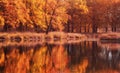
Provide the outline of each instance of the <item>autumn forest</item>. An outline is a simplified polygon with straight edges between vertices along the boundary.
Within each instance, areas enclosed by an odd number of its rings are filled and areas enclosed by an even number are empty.
[[[75,32],[79,33],[81,32],[86,32],[97,33],[98,28],[102,28],[104,27],[107,33],[108,26],[109,27],[111,27],[113,32],[115,32],[117,27],[120,27],[120,1],[118,0],[0,0],[0,31],[3,32],[28,32],[26,31],[35,32],[43,32],[47,33],[51,31],[58,31],[71,32]],[[83,30],[84,28],[84,31]]]
[[[0,0],[0,73],[120,73],[120,0]]]

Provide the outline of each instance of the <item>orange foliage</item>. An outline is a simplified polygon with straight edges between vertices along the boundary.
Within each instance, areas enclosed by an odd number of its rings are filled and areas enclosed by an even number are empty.
[[[7,3],[5,7],[5,10],[3,15],[5,20],[5,23],[10,25],[14,27],[15,27],[15,24],[16,26],[18,19],[17,21],[18,18],[17,11],[14,5],[14,2],[11,1]]]

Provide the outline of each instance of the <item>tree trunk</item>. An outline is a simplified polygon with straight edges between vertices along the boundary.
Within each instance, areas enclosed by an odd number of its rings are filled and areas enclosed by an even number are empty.
[[[105,26],[105,32],[109,31],[108,30],[107,26],[106,28]]]
[[[34,30],[35,32],[39,32],[38,29],[39,26],[34,23]]]
[[[112,29],[112,32],[114,32],[113,26],[111,29]]]
[[[114,32],[116,32],[116,27],[114,27]]]
[[[83,32],[86,33],[86,25],[84,28],[85,31]]]
[[[81,25],[79,31],[81,34]]]
[[[74,32],[74,28],[73,17],[73,13],[71,16],[72,20],[71,21],[71,32]]]
[[[67,28],[67,32],[70,32],[70,23],[68,19]]]
[[[75,31],[74,30],[74,27],[72,23],[72,28],[71,32]]]
[[[49,31],[51,31],[52,24],[52,20],[51,18],[50,23],[47,27],[47,29],[46,33],[47,35]]]
[[[47,28],[46,34],[49,34],[47,33],[51,30],[53,17],[51,17],[55,14],[56,8],[54,8],[54,9],[51,16],[48,27]]]
[[[97,33],[97,28],[94,24],[92,28],[93,33]]]
[[[89,34],[90,30],[89,27],[87,29]]]
[[[23,31],[23,25],[21,21],[19,24],[19,25],[16,30],[21,31]]]
[[[116,32],[116,27],[112,27],[112,32]]]
[[[6,23],[5,24],[3,27],[3,30],[6,31],[11,31],[9,30],[13,27],[12,26]]]

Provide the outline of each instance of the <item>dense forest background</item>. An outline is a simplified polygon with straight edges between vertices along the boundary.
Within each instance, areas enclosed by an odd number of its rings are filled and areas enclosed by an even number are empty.
[[[110,27],[114,33],[117,30],[115,29],[120,27],[120,0],[0,0],[0,31],[3,32],[28,32],[26,31],[35,32],[43,32],[47,33],[50,31],[57,31],[72,32],[76,32],[78,33],[83,32],[83,27],[85,32],[97,33],[98,28],[102,28],[104,27],[107,33],[108,28]]]

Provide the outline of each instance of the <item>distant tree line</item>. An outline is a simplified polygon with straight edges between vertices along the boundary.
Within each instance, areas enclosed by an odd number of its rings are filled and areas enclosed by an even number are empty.
[[[84,32],[88,32],[97,33],[98,28],[106,27],[105,28],[107,33],[108,27],[111,27],[112,31],[115,32],[117,27],[120,27],[120,1],[118,0],[0,0],[0,31],[3,32],[16,32],[14,31],[24,32],[28,31],[33,32],[43,32],[47,33],[51,31],[58,31],[73,32],[77,32],[79,33],[83,31],[84,29]]]

